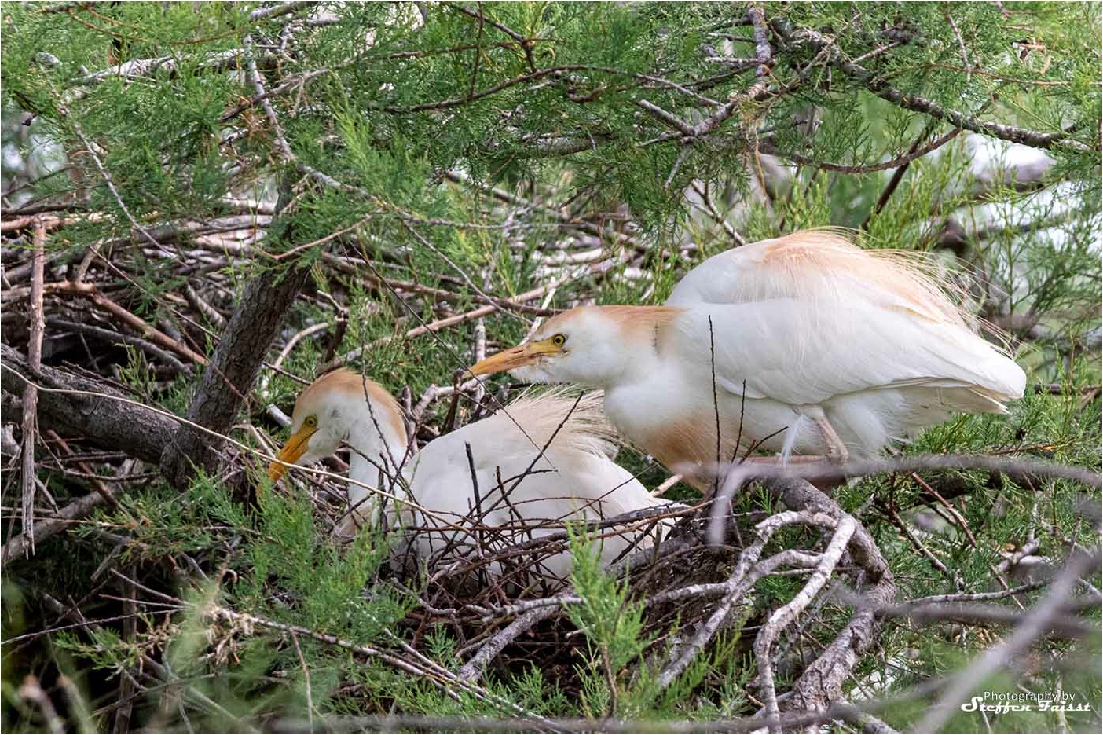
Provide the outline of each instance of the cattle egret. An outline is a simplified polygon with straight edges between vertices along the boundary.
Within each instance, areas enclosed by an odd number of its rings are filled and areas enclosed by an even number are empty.
[[[564,521],[594,521],[660,505],[632,475],[609,459],[616,449],[596,396],[575,400],[560,393],[521,397],[499,412],[435,440],[408,459],[406,433],[398,404],[381,386],[343,368],[319,378],[301,393],[293,410],[291,436],[269,469],[269,477],[276,482],[291,464],[307,464],[333,454],[345,439],[351,445],[349,499],[361,518],[376,516],[389,526],[399,523],[408,531],[419,558],[460,557],[486,550],[489,538],[498,549],[562,530]],[[652,541],[641,532],[620,527],[601,531],[602,561],[611,563],[636,541],[644,548]],[[551,580],[561,580],[570,575],[571,557],[566,551],[542,560],[538,572]],[[390,503],[376,503],[377,495],[389,496]]]
[[[716,474],[707,467],[735,460],[738,453],[753,448],[822,456],[841,463],[849,456],[870,458],[892,443],[959,413],[1005,413],[1004,401],[1022,397],[1026,377],[1018,365],[973,330],[966,316],[934,281],[902,254],[862,250],[834,230],[810,230],[733,249],[708,259],[686,275],[663,306],[581,306],[552,317],[524,344],[491,356],[470,368],[478,376],[506,370],[525,382],[570,382],[604,390],[606,415],[623,435],[675,472],[689,470],[698,479]]]

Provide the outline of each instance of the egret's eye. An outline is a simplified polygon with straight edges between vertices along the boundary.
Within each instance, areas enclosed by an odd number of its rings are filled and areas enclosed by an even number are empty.
[[[562,347],[567,340],[567,336],[561,333],[555,335],[551,337],[551,342],[554,346],[558,347]]]
[[[316,429],[317,425],[317,417],[312,415],[307,417],[304,421],[303,426],[309,429]]]

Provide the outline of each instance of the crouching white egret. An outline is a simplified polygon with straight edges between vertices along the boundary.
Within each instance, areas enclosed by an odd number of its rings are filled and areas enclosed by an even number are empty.
[[[442,560],[495,552],[563,530],[564,521],[596,521],[660,505],[630,473],[611,461],[616,448],[596,395],[576,400],[560,393],[523,396],[495,414],[436,439],[407,459],[407,438],[399,405],[380,385],[342,368],[319,378],[299,395],[292,416],[292,434],[269,469],[269,477],[276,482],[291,464],[308,464],[334,453],[344,440],[351,446],[349,496],[360,517],[403,525],[419,558]],[[654,539],[641,529],[650,525],[662,531],[669,523],[643,522],[598,531],[602,560],[607,564],[622,556],[633,544],[647,548]],[[571,561],[568,551],[543,558],[534,573],[555,582],[569,577]],[[511,561],[491,565],[498,572],[528,558],[504,556]]]
[[[484,359],[470,369],[478,376],[506,370],[525,382],[570,382],[605,390],[605,412],[618,431],[675,472],[696,466],[699,478],[711,476],[702,466],[733,461],[738,451],[754,447],[778,452],[820,455],[842,463],[849,455],[868,459],[893,442],[959,413],[1004,413],[1004,401],[1022,397],[1026,375],[1016,363],[976,333],[963,311],[935,281],[902,254],[862,250],[833,230],[810,230],[733,249],[706,260],[683,277],[664,306],[581,306],[551,317],[527,342]]]

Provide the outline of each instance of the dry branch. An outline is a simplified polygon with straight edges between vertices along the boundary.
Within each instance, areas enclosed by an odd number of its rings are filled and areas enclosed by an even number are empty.
[[[64,530],[87,516],[96,508],[104,504],[104,497],[95,493],[91,493],[63,507],[51,517],[34,525],[24,525],[25,531],[11,538],[3,545],[2,556],[2,565],[7,565],[11,560],[34,553],[35,545]]]
[[[3,369],[0,374],[4,391],[19,396],[30,382],[39,386],[38,410],[39,422],[43,428],[52,428],[62,434],[91,437],[101,448],[121,451],[132,457],[156,464],[164,448],[177,428],[177,423],[160,411],[141,406],[104,382],[46,366],[40,367],[36,374],[22,355],[7,345],[0,345]]]
[[[528,610],[507,626],[493,636],[469,659],[459,671],[458,676],[462,679],[468,681],[476,681],[481,675],[486,666],[507,646],[520,636],[527,632],[537,623],[558,613],[559,607],[552,605]]]
[[[38,393],[36,384],[29,382],[24,387],[22,409],[22,430],[23,436],[21,474],[21,503],[23,527],[30,553],[34,554],[34,510],[38,479],[36,475],[35,454],[38,431]],[[32,280],[29,309],[31,326],[28,350],[28,366],[31,371],[37,372],[41,366],[44,325],[43,296],[45,226],[38,220],[34,225],[32,261]]]
[[[786,709],[791,711],[826,712],[841,700],[843,684],[853,671],[862,656],[876,643],[877,621],[869,609],[858,609],[829,646],[803,671],[786,703]],[[864,595],[874,605],[890,605],[896,597],[896,587],[887,563],[873,539],[861,524],[857,524],[847,548],[850,559],[861,571],[862,583],[874,585]],[[789,507],[844,516],[842,509],[833,500],[810,484],[799,480],[786,479],[767,482],[767,490]]]

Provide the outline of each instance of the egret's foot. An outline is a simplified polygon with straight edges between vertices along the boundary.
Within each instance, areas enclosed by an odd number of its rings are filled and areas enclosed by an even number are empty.
[[[783,466],[789,466],[805,464],[821,464],[825,461],[834,464],[838,463],[829,456],[817,455],[792,455],[788,458],[776,457],[753,457],[748,459],[752,461],[760,461],[771,462]],[[833,490],[846,482],[846,478],[839,476],[820,476],[803,478],[808,482],[821,491],[830,495]]]

